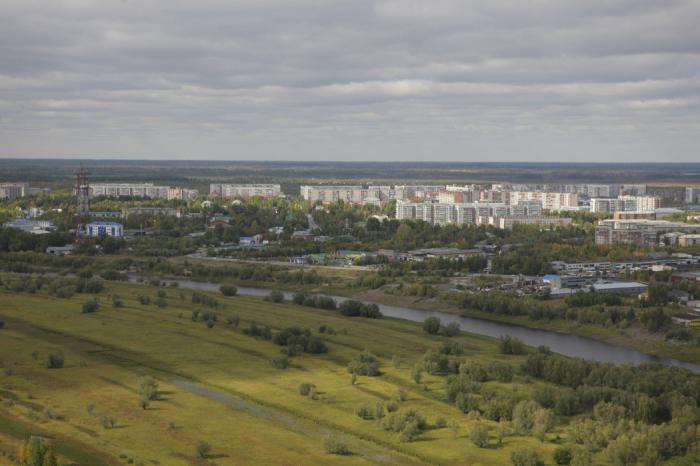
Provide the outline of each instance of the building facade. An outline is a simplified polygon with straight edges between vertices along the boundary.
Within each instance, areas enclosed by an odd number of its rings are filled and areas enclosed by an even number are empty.
[[[123,237],[123,226],[121,223],[113,222],[91,222],[86,225],[86,235],[90,237],[100,237],[104,236],[119,237]]]
[[[273,198],[281,195],[281,186],[278,184],[227,184],[215,183],[210,185],[210,190],[209,195],[215,197],[220,197],[224,199],[233,199],[240,198],[245,199],[253,197]]]
[[[29,187],[27,183],[0,183],[0,199],[13,199],[27,196],[29,192]]]
[[[157,186],[151,183],[142,183],[138,184],[130,183],[97,183],[90,185],[89,193],[90,197],[96,197],[100,196],[109,197],[118,197],[155,198],[165,199],[169,198],[170,187],[166,186]]]

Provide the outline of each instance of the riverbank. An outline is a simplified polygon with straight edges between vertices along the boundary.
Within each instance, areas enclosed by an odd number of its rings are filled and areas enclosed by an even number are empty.
[[[380,290],[372,290],[354,294],[354,298],[383,304],[391,306],[400,306],[425,311],[432,311],[436,310],[452,314],[523,327],[580,336],[638,351],[655,356],[672,358],[700,365],[700,348],[689,344],[677,343],[666,341],[662,333],[651,334],[638,324],[633,324],[626,328],[595,326],[597,325],[583,325],[576,322],[561,320],[543,320],[535,321],[526,316],[518,316],[498,315],[472,309],[462,309],[452,302],[442,299],[419,299],[388,294]]]

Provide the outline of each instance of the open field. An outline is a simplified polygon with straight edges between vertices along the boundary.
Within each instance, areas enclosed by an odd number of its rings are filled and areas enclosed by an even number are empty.
[[[1,379],[0,452],[13,450],[27,431],[55,437],[59,452],[79,464],[123,464],[130,458],[143,464],[196,464],[194,446],[200,439],[212,444],[211,455],[200,464],[506,464],[513,448],[527,447],[550,459],[556,443],[508,434],[502,446],[496,446],[495,422],[485,421],[491,428],[489,448],[476,448],[467,436],[476,420],[444,402],[444,377],[425,375],[423,387],[410,381],[411,366],[429,348],[437,348],[445,338],[423,334],[417,324],[389,319],[351,319],[333,312],[275,303],[247,297],[219,298],[218,323],[212,328],[189,318],[193,306],[186,291],[169,287],[166,308],[138,304],[138,294],[156,295],[156,287],[109,282],[108,289],[99,294],[103,306],[93,314],[80,313],[86,294],[60,300],[40,292],[34,294],[0,291],[5,328],[1,330],[0,357],[6,370]],[[325,336],[330,350],[325,354],[296,356],[287,370],[274,369],[269,362],[281,349],[273,343],[252,338],[225,323],[225,316],[236,314],[241,317],[241,329],[253,322],[277,329],[295,325],[315,329],[322,324],[331,325],[338,334]],[[359,419],[353,411],[361,404],[375,405],[396,396],[401,388],[409,394],[398,412],[413,407],[425,415],[431,427],[412,442],[399,443],[397,435],[383,430],[379,421]],[[524,357],[498,355],[495,340],[463,334],[466,354],[458,358],[486,362],[496,359],[517,365]],[[381,358],[382,377],[359,377],[354,386],[346,369],[347,362],[366,347]],[[138,383],[147,374],[159,380],[160,397],[144,410],[139,406]],[[486,386],[519,399],[528,397],[535,384],[518,380],[515,393],[511,383],[485,382]],[[354,454],[350,456],[332,456],[324,452],[323,438],[331,432],[341,436]],[[45,369],[47,354],[58,351],[66,355],[64,369]],[[318,389],[316,400],[301,396],[296,389],[303,382],[314,383]],[[460,426],[456,437],[451,429],[433,427],[438,417],[456,421]],[[110,307],[112,292],[122,296],[125,306],[117,309]],[[115,428],[105,428],[100,424],[105,416],[116,418]],[[402,357],[399,369],[390,362],[393,355]]]

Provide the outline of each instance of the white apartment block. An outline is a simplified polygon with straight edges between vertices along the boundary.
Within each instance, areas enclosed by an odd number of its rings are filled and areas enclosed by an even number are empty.
[[[686,187],[685,192],[685,202],[688,204],[700,204],[700,187]]]
[[[548,227],[569,225],[573,222],[571,218],[566,218],[542,216],[531,216],[527,217],[523,216],[509,216],[505,217],[491,217],[488,224],[491,224],[497,228],[511,230],[516,225],[527,225],[546,226]]]
[[[366,186],[356,185],[352,186],[338,185],[305,185],[300,187],[301,196],[306,200],[314,202],[320,201],[325,204],[337,202],[341,200],[347,203],[362,205],[369,204],[380,205],[390,200],[395,199],[401,201],[406,201],[414,199],[425,199],[430,200],[437,199],[439,190],[444,190],[444,186],[408,185],[399,185],[395,186],[385,185],[372,185]]]
[[[195,199],[199,194],[198,190],[182,188],[178,187],[169,188],[168,193],[168,199],[186,200]]]
[[[623,211],[625,210],[625,205],[624,201],[620,199],[606,198],[591,198],[590,201],[590,212],[599,213],[611,213]]]
[[[654,196],[624,196],[622,195],[617,198],[592,198],[590,201],[590,211],[597,213],[632,212],[652,212],[661,207],[661,201],[660,197]]]
[[[661,201],[660,197],[654,196],[621,196],[617,197],[625,203],[625,211],[653,211],[661,207]]]
[[[220,197],[224,199],[235,199],[239,198],[246,199],[253,197],[273,198],[279,196],[281,192],[281,186],[278,184],[234,184],[212,183],[210,187],[209,195],[213,197]]]
[[[143,183],[139,184],[129,183],[97,183],[90,185],[90,197],[104,196],[107,197],[134,197],[161,198],[168,199],[170,187],[165,186],[156,186],[151,183]]]
[[[414,203],[399,201],[396,206],[396,219],[407,219],[422,220],[435,225],[444,225],[452,223],[461,225],[468,224],[492,224],[489,219],[510,218],[524,218],[528,217],[541,218],[541,205],[537,202],[522,203],[516,206],[509,206],[498,203],[461,203],[457,204],[447,203]]]
[[[543,210],[554,211],[559,211],[574,210],[578,209],[578,195],[574,193],[556,192],[528,191],[530,192],[517,191],[509,193],[509,205],[517,205],[522,202],[537,201],[541,203]]]
[[[13,199],[28,196],[29,187],[27,183],[2,183],[0,186],[0,199]]]

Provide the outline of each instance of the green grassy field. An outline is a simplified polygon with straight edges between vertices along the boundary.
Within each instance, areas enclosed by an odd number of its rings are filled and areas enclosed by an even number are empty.
[[[69,299],[59,299],[40,292],[32,294],[0,290],[0,317],[6,324],[0,332],[0,359],[6,371],[0,376],[0,454],[10,455],[28,433],[51,436],[63,457],[81,464],[150,464],[173,465],[202,464],[508,464],[512,450],[525,448],[537,451],[552,465],[552,452],[560,443],[567,443],[561,420],[545,442],[509,433],[501,446],[497,445],[495,422],[477,419],[444,402],[444,377],[426,375],[421,386],[411,381],[411,368],[427,349],[439,347],[447,338],[425,335],[418,324],[386,318],[377,320],[344,317],[334,312],[296,306],[290,303],[274,304],[254,297],[219,297],[218,323],[212,328],[190,319],[191,311],[202,307],[191,303],[189,291],[168,287],[167,308],[138,304],[138,294],[156,296],[156,287],[107,282],[107,289],[99,294],[102,305],[96,313],[82,314],[81,305],[91,297],[80,293]],[[278,329],[295,325],[316,330],[321,323],[332,326],[338,334],[326,336],[328,354],[295,356],[289,369],[275,369],[268,361],[280,353],[280,346],[244,335],[240,330],[252,322]],[[398,411],[414,408],[426,416],[430,427],[412,442],[400,442],[396,434],[383,430],[380,421],[359,419],[354,410],[360,405],[382,403],[396,396],[401,388],[409,394]],[[458,359],[488,361],[497,359],[517,366],[524,357],[499,355],[495,339],[463,334],[455,339],[465,344],[466,354]],[[359,377],[353,386],[345,365],[365,347],[381,358],[381,377]],[[144,410],[139,405],[138,385],[147,374],[159,381],[160,398]],[[517,398],[527,398],[537,384],[517,378],[516,384],[487,382],[483,385]],[[353,454],[348,456],[329,455],[323,448],[324,437],[334,434],[346,442]],[[478,421],[490,427],[489,447],[479,449],[469,439],[469,431]],[[45,369],[47,354],[61,350],[66,360],[63,369]],[[301,396],[296,389],[303,381],[315,384],[319,392],[316,400]],[[207,459],[196,459],[195,444],[203,439],[213,447]],[[459,423],[459,432],[433,426],[438,417]],[[124,299],[124,308],[112,308],[110,297],[114,292]],[[224,323],[229,314],[241,317],[239,329]],[[103,428],[102,417],[116,417],[115,428]],[[393,355],[402,358],[398,369],[392,362]]]

